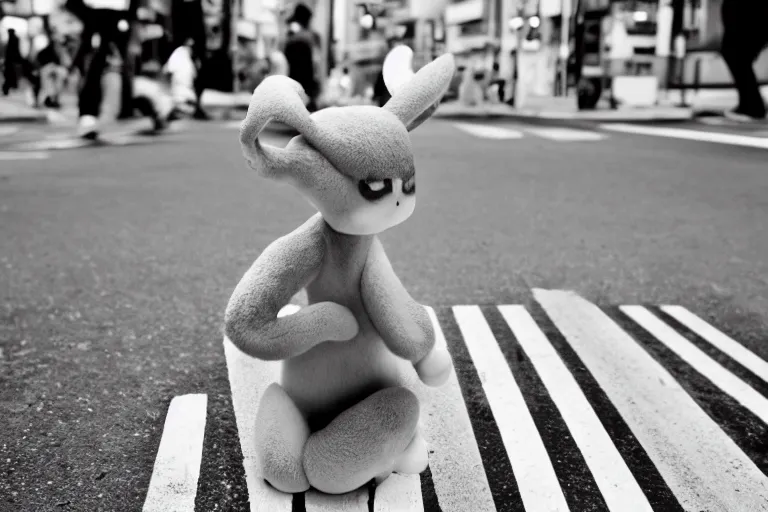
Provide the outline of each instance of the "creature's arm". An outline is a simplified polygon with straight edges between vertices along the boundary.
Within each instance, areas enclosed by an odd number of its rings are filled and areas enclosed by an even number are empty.
[[[318,227],[321,217],[316,215],[301,227],[274,242],[260,255],[236,287],[225,312],[225,333],[235,346],[248,355],[264,360],[280,360],[296,356],[325,341],[347,341],[358,333],[358,325],[354,316],[348,308],[332,302],[320,302],[303,308],[293,315],[277,318],[277,314],[293,295],[314,279],[322,263],[324,255],[324,240]]]
[[[430,352],[435,342],[435,335],[431,321],[424,307],[415,301],[409,294],[395,273],[378,238],[374,238],[362,276],[361,289],[363,303],[372,322],[386,344],[393,353],[414,363],[420,361]]]

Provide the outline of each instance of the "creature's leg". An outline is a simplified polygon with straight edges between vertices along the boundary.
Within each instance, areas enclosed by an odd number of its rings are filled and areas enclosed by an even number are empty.
[[[274,488],[287,493],[303,492],[309,489],[309,484],[302,465],[302,454],[310,432],[306,420],[292,400],[279,384],[273,383],[265,391],[262,397],[257,415],[257,436],[256,445],[263,476]]]
[[[394,472],[401,474],[419,474],[427,468],[429,463],[428,456],[428,448],[426,442],[422,436],[420,431],[420,427],[417,427],[416,431],[410,443],[396,461],[393,467],[375,476],[374,480],[377,486],[385,480]]]
[[[304,468],[310,484],[320,491],[331,494],[342,494],[358,488],[376,477],[392,472],[414,437],[419,417],[419,403],[415,395],[408,389],[401,387],[393,387],[378,391],[340,414],[325,428],[312,434],[306,444],[304,452]]]
[[[428,449],[426,443],[418,427],[411,441],[402,454],[396,461],[393,471],[402,474],[418,474],[426,470],[428,463]]]

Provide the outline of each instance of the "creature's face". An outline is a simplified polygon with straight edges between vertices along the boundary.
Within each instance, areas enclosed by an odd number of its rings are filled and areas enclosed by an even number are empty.
[[[392,114],[378,107],[357,107],[328,108],[311,116],[319,128],[330,135],[324,145],[334,149],[327,153],[311,145],[305,136],[296,137],[286,149],[302,153],[301,163],[292,170],[294,184],[322,214],[327,223],[336,231],[352,235],[366,235],[379,233],[405,221],[415,209],[416,178],[410,140],[404,125]]]
[[[286,77],[268,77],[256,90],[241,130],[241,141],[246,159],[251,167],[264,176],[291,183],[319,210],[328,224],[336,231],[352,235],[377,234],[406,220],[414,212],[416,179],[412,148],[408,131],[416,127],[432,113],[449,83],[454,71],[452,56],[444,56],[417,73],[385,107],[359,106],[328,108],[309,115],[295,92],[299,92],[300,86]],[[283,149],[260,145],[256,137],[270,118],[276,118],[301,132]]]

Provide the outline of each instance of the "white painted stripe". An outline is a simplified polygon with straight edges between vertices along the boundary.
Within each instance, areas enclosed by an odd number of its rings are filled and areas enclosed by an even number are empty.
[[[738,342],[714,327],[682,306],[664,305],[661,309],[702,338],[726,354],[766,382],[768,382],[768,363]]]
[[[504,140],[507,139],[519,139],[523,137],[523,133],[520,131],[489,125],[454,122],[453,125],[457,128],[476,137],[490,139]]]
[[[265,482],[261,474],[256,453],[256,416],[261,396],[267,386],[278,379],[279,363],[262,361],[250,357],[239,351],[229,339],[225,337],[223,342],[237,427],[243,456],[243,462],[249,496],[251,512],[290,512],[292,508],[292,495],[282,493],[274,489]]]
[[[368,512],[368,489],[364,487],[355,491],[340,495],[331,495],[323,494],[312,490],[305,492],[305,506],[306,512]]]
[[[753,388],[733,374],[645,308],[641,306],[621,306],[620,310],[651,334],[718,387],[731,396],[757,416],[768,425],[768,400]]]
[[[430,449],[429,463],[435,490],[441,509],[447,511],[496,512],[496,509],[468,412],[455,372],[452,372],[446,383],[439,387],[429,387],[420,383],[413,371],[414,384],[412,388],[419,398],[421,409],[421,421],[424,428],[423,433]],[[434,327],[436,347],[447,348],[447,343],[434,310],[430,307],[425,307]]]
[[[41,160],[48,159],[50,155],[48,153],[40,151],[0,151],[0,161],[9,161],[32,160]]]
[[[538,136],[544,138],[560,142],[594,141],[597,141],[605,139],[604,135],[593,131],[579,130],[567,128],[555,127],[550,128],[537,128],[527,130]]]
[[[207,395],[202,394],[175,396],[169,407],[145,502],[143,508],[143,512],[193,512],[201,464],[207,409]]]
[[[513,470],[525,508],[532,511],[565,511],[569,509],[545,447],[510,369],[480,309],[476,306],[455,306],[453,310],[467,347],[479,375]]]
[[[534,289],[534,295],[604,391],[645,450],[676,497],[686,511],[730,512],[735,511],[768,511],[768,479],[740,449],[696,403],[663,367],[614,322],[596,306],[572,292]]]
[[[562,416],[572,436],[579,447],[609,509],[618,512],[654,512],[645,495],[613,443],[609,435],[576,381],[565,365],[552,345],[523,306],[510,306],[502,305],[499,309],[523,349],[530,359]]]
[[[700,130],[695,130],[676,128],[657,127],[617,123],[615,124],[602,124],[600,127],[605,130],[625,133],[656,136],[698,141],[705,142],[709,142],[734,145],[764,149],[768,149],[768,138],[754,137],[744,135],[723,133]]]
[[[11,135],[20,131],[20,128],[17,126],[10,125],[12,126],[0,126],[0,136],[4,136]]]
[[[406,475],[392,474],[380,485],[376,489],[374,503],[374,512],[423,512],[424,510],[421,488],[420,475]]]
[[[74,149],[93,146],[99,143],[97,142],[75,137],[71,138],[42,139],[38,141],[33,141],[20,144],[15,146],[24,150],[53,150]]]

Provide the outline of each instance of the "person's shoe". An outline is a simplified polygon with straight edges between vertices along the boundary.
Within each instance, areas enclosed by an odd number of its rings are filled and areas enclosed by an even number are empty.
[[[741,112],[737,108],[732,110],[728,110],[724,112],[724,116],[728,119],[733,121],[745,123],[750,123],[764,121],[766,117],[765,113],[761,116],[755,116]]]
[[[78,125],[78,135],[82,138],[89,140],[94,140],[98,138],[98,121],[96,117],[90,115],[86,115],[80,117]]]
[[[205,111],[201,109],[196,109],[193,115],[193,118],[197,120],[209,120],[210,118],[209,114]]]

